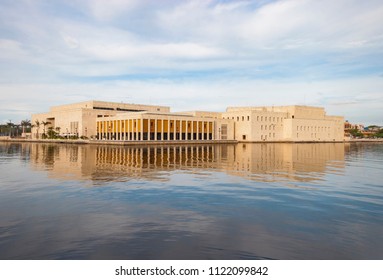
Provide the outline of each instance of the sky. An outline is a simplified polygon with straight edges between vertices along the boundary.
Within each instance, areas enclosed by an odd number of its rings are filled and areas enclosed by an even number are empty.
[[[195,110],[224,111],[229,106],[259,106],[300,105],[324,107],[328,115],[343,115],[346,120],[356,123],[383,125],[383,1],[379,0],[261,0],[257,1],[203,0],[178,1],[174,0],[17,0],[0,0],[0,123],[30,119],[32,113],[47,112],[51,106],[93,100],[170,106],[173,112]]]

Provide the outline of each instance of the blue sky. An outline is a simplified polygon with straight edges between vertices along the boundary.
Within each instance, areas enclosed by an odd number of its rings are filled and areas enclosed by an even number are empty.
[[[224,111],[227,106],[270,106],[298,104],[325,107],[328,114],[341,115],[352,122],[383,125],[383,1],[332,0],[238,1],[199,0],[193,1],[155,0],[75,0],[69,1],[27,0],[12,1],[0,0],[0,123],[10,119],[15,122],[28,118],[32,113],[48,111],[50,106],[93,99],[119,102],[167,105],[174,111],[195,110]]]

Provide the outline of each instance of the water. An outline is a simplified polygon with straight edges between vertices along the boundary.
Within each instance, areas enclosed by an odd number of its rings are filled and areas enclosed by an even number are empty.
[[[383,144],[376,143],[362,144],[257,144],[145,147],[0,143],[0,259],[383,259]]]

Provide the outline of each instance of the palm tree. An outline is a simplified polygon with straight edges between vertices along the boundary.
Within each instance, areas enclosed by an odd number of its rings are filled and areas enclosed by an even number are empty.
[[[37,121],[36,119],[35,124],[37,131],[36,138],[39,138],[39,133],[40,123],[38,119]]]
[[[21,122],[22,130],[23,135],[25,133],[25,129],[29,127],[31,127],[31,121],[27,119],[26,120],[22,120]]]
[[[42,121],[41,124],[43,125],[44,131],[43,133],[45,134],[45,130],[47,125],[51,123],[49,122]]]
[[[13,124],[11,120],[8,120],[10,121],[5,124],[8,126],[9,130],[9,137],[13,136],[12,135],[12,129],[14,126],[14,122]]]

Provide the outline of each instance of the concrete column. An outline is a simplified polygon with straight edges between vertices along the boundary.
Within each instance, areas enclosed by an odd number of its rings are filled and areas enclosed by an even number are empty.
[[[176,120],[174,120],[173,135],[173,140],[176,140]]]
[[[197,127],[196,140],[200,140],[199,137],[199,121],[197,121],[197,125],[196,129]]]
[[[157,140],[157,135],[158,131],[157,133],[158,127],[157,128],[158,124],[158,120],[156,119],[154,119],[154,140],[157,141],[158,139]]]
[[[168,128],[167,132],[168,130],[168,135],[167,139],[169,142],[170,138],[170,119],[168,119]]]
[[[124,126],[122,127],[124,127],[123,132],[123,140],[126,141],[126,136],[127,124],[126,120],[122,121],[124,122]]]
[[[143,119],[141,116],[140,125],[140,136],[141,134],[140,138],[142,142],[143,139]]]
[[[206,122],[204,121],[202,121],[202,140],[206,140],[205,137],[205,126]]]
[[[104,136],[106,132],[105,128],[106,130],[106,125],[105,121],[102,121],[102,135],[101,139],[104,139],[105,136]]]
[[[104,121],[104,135],[105,133],[104,137],[106,141],[108,138],[108,121]]]
[[[207,122],[207,136],[206,140],[210,140],[209,134],[210,130],[210,122]]]
[[[134,119],[132,120],[133,124],[132,122],[133,126],[133,132],[134,136],[133,134],[133,140],[135,140],[134,135],[136,135],[136,139],[137,139],[138,129],[137,119]],[[134,122],[136,122],[136,126],[134,128]]]
[[[191,140],[194,140],[194,134],[193,136],[194,130],[194,122],[192,119],[191,124]]]
[[[109,121],[106,121],[106,140],[109,140],[109,132],[110,134],[109,125],[110,125]]]
[[[126,127],[127,136],[126,138],[129,142],[130,140],[130,120],[128,119],[126,124],[127,128]]]
[[[188,122],[186,119],[185,124],[185,140],[188,140]]]

